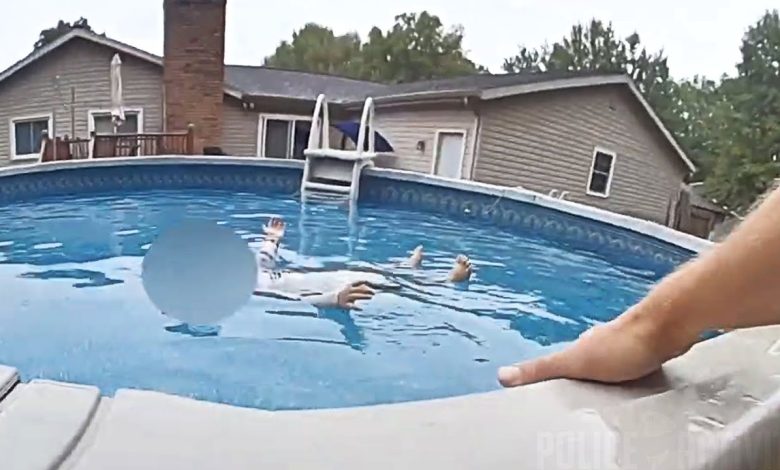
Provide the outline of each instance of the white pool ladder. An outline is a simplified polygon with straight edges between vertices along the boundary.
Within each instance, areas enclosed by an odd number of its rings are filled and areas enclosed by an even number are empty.
[[[313,116],[308,144],[304,152],[305,163],[301,187],[301,200],[309,198],[347,200],[352,204],[356,203],[359,193],[360,175],[364,168],[372,165],[376,155],[375,149],[374,110],[373,100],[369,97],[365,101],[361,118],[356,149],[352,150],[331,149],[329,138],[330,127],[328,105],[325,95],[321,94],[317,99]],[[364,150],[368,137],[368,151]]]

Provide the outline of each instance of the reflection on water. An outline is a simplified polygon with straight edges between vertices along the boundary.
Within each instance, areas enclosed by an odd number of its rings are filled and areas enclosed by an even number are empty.
[[[107,394],[122,386],[158,390],[209,400],[268,409],[332,407],[432,398],[495,389],[495,367],[562,347],[592,325],[610,319],[641,297],[657,278],[656,273],[624,269],[618,262],[535,238],[525,238],[486,225],[458,222],[431,214],[363,206],[351,222],[341,208],[314,204],[304,209],[294,200],[223,191],[157,192],[57,198],[0,207],[0,282],[3,286],[3,307],[0,311],[0,362],[19,366],[25,379],[38,377],[98,385]],[[146,298],[140,280],[142,257],[158,232],[185,216],[205,218],[231,227],[254,247],[261,241],[263,224],[269,216],[283,216],[289,224],[281,252],[283,269],[293,271],[365,270],[383,274],[380,292],[359,311],[319,310],[301,301],[255,295],[244,308],[216,326],[185,326],[160,314]],[[476,270],[470,283],[456,286],[443,282],[458,253],[470,255]],[[426,255],[422,271],[397,266],[417,244],[424,244]]]

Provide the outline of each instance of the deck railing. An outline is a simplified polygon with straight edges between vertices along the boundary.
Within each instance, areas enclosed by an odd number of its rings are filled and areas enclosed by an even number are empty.
[[[44,135],[42,141],[40,162],[64,160],[137,156],[172,155],[194,155],[194,128],[190,125],[187,131],[181,132],[148,133],[134,134],[97,134],[93,132],[89,139],[70,138],[66,136],[52,139]]]

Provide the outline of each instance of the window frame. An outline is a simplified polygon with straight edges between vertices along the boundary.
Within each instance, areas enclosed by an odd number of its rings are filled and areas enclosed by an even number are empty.
[[[586,194],[592,196],[603,198],[609,198],[611,191],[611,186],[613,179],[617,157],[617,153],[603,147],[596,146],[593,151],[591,161],[586,188]],[[607,175],[607,181],[604,194],[590,189],[594,175],[596,172],[595,166],[597,155],[601,153],[611,157],[611,162],[609,172]],[[604,174],[604,172],[598,171],[598,174]]]
[[[432,152],[432,162],[430,175],[437,176],[436,171],[439,161],[440,155],[438,154],[440,139],[442,134],[459,134],[463,136],[457,174],[456,179],[462,179],[463,169],[463,165],[465,157],[468,133],[466,129],[437,129],[435,133]]]
[[[41,113],[39,114],[15,117],[9,118],[9,137],[10,147],[9,152],[11,161],[19,161],[40,159],[41,154],[40,149],[37,153],[23,154],[16,154],[16,123],[28,123],[46,120],[47,122],[47,134],[50,138],[52,135],[53,123],[53,113]]]
[[[95,115],[111,115],[111,109],[89,109],[87,112],[88,132],[90,136],[95,130]],[[137,114],[138,129],[136,133],[140,134],[144,133],[144,111],[142,107],[125,107],[124,109],[125,113],[133,113]]]
[[[312,122],[312,116],[306,115],[282,114],[268,114],[260,113],[258,116],[258,133],[257,156],[260,158],[269,158],[280,159],[279,157],[267,157],[265,154],[265,146],[267,130],[266,120],[277,120],[288,121],[288,151],[291,152],[294,148],[294,140],[295,136],[294,129],[294,122],[301,121]],[[281,159],[290,160],[294,159],[291,153]]]

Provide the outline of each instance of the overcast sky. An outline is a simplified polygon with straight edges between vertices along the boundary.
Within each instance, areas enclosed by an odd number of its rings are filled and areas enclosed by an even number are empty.
[[[777,7],[778,0],[658,0],[651,2],[616,0],[399,0],[388,1],[356,0],[228,0],[226,48],[226,62],[234,64],[261,64],[264,57],[271,54],[280,40],[289,38],[293,31],[309,21],[331,26],[338,34],[355,30],[363,35],[375,24],[385,29],[391,25],[395,14],[426,9],[440,16],[446,24],[462,24],[465,28],[465,46],[473,60],[498,73],[504,58],[515,53],[518,43],[533,47],[558,40],[568,32],[572,24],[594,17],[612,22],[621,37],[638,30],[644,44],[652,49],[664,49],[668,54],[673,75],[680,77],[701,74],[715,78],[724,73],[732,73],[739,58],[739,42],[746,28],[757,20],[771,6]],[[60,19],[71,21],[84,15],[96,31],[157,54],[162,53],[162,0],[134,0],[126,3],[104,0],[38,0],[33,2],[16,1],[5,11],[13,13],[0,29],[0,65],[3,69],[30,52],[40,30],[54,25]]]

